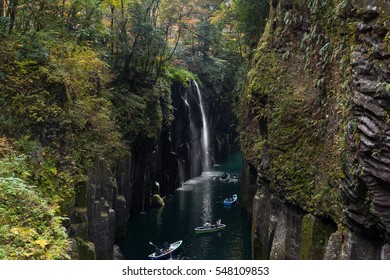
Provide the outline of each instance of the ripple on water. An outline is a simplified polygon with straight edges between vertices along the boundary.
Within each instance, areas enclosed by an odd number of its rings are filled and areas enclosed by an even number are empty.
[[[149,245],[149,241],[161,246],[164,241],[171,242],[183,240],[182,246],[172,255],[173,259],[187,260],[192,259],[204,260],[217,259],[251,259],[250,238],[251,226],[245,213],[239,206],[224,208],[222,201],[229,195],[240,192],[240,184],[232,182],[222,182],[218,180],[225,170],[229,172],[239,172],[241,159],[236,157],[224,164],[216,171],[205,172],[200,176],[187,181],[166,202],[165,206],[158,209],[149,210],[143,215],[134,216],[129,222],[126,239],[122,240],[119,244],[126,259],[144,259],[155,249]],[[205,234],[197,234],[194,229],[206,221],[215,222],[217,218],[222,219],[222,223],[226,224],[226,228],[220,232]],[[235,165],[230,161],[234,161]]]

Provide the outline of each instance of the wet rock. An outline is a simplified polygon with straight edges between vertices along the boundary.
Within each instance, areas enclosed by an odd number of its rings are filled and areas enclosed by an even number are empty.
[[[378,178],[384,182],[390,182],[390,167],[386,164],[384,164],[373,158],[369,158],[365,160],[363,164],[365,168],[365,173],[372,175]]]
[[[353,182],[350,180],[345,179],[341,181],[340,186],[342,197],[343,197],[345,201],[357,204],[361,198],[361,197],[356,189],[355,187],[354,189]]]
[[[115,237],[117,238],[124,237],[126,232],[126,226],[128,219],[127,202],[124,196],[122,195],[118,195],[116,199],[116,205],[115,209],[116,219],[116,228]]]
[[[354,197],[348,192],[346,187],[341,189],[347,206],[345,210],[348,225],[356,232],[370,236],[380,235],[386,242],[390,240],[390,207],[388,202],[389,194],[388,187],[390,179],[389,172],[390,172],[388,155],[390,144],[390,139],[385,137],[385,133],[389,130],[389,124],[386,120],[390,110],[390,103],[388,94],[384,88],[384,81],[388,81],[390,77],[388,65],[389,54],[388,45],[384,40],[389,28],[379,23],[381,21],[374,21],[379,17],[378,10],[372,6],[364,10],[360,17],[364,20],[356,25],[362,34],[355,43],[354,51],[351,55],[353,100],[355,106],[352,111],[357,121],[358,142],[354,146],[350,146],[350,153],[357,158],[353,167],[351,166],[347,172],[353,173],[353,170],[360,170],[360,173],[355,172],[356,181],[361,194]],[[368,73],[368,67],[363,60],[370,61],[370,73]],[[363,53],[364,48],[367,52]]]
[[[379,117],[384,117],[386,116],[386,112],[376,99],[375,101],[371,96],[365,95],[358,91],[355,91],[353,97],[352,101],[353,101],[355,105],[362,107],[367,110]]]
[[[363,93],[375,93],[377,90],[379,84],[378,83],[375,77],[371,76],[362,76],[356,83],[358,90]]]
[[[119,246],[115,244],[113,247],[113,259],[116,260],[124,260],[124,258],[123,254],[122,254]]]
[[[375,143],[370,140],[366,136],[362,135],[361,134],[360,139],[362,146],[362,151],[364,152],[368,152],[372,150],[372,148],[376,147],[375,146]]]
[[[159,208],[165,205],[164,200],[159,196],[161,195],[155,194],[154,194],[151,199],[152,200],[151,203],[152,207],[157,208]]]
[[[271,206],[270,227],[269,242],[273,242],[270,249],[270,255],[269,259],[274,260],[281,260],[286,258],[286,237],[287,233],[286,216],[286,209],[281,201],[277,197],[271,196]]]
[[[258,190],[254,199],[253,236],[254,259],[322,259],[325,251],[325,246],[331,232],[335,231],[334,225],[323,222],[311,215],[307,215],[302,211],[291,206],[287,206],[281,199],[273,195],[267,190],[263,188]]]
[[[359,126],[358,124],[358,129],[366,135],[371,136],[369,137],[374,137],[375,135],[376,134],[372,131],[366,126],[362,124],[360,124]]]
[[[275,231],[274,237],[270,254],[270,260],[281,260],[285,259],[286,253],[286,238],[285,240],[286,229],[283,223],[278,223],[276,228]]]
[[[388,243],[387,243],[383,245],[381,249],[380,259],[383,260],[390,260],[390,244]]]
[[[241,196],[241,207],[245,210],[246,210],[248,217],[252,218],[253,210],[253,201],[257,187],[257,172],[255,168],[251,165],[245,163],[247,162],[243,162],[242,166],[241,179],[240,191],[242,195]]]
[[[270,226],[270,207],[266,207],[270,204],[266,202],[269,201],[270,194],[261,190],[257,190],[256,194],[253,201],[253,212],[252,235],[253,244],[252,247],[252,259],[269,259],[271,250],[270,245],[271,245],[269,236],[274,230]]]
[[[338,260],[340,259],[343,243],[344,238],[343,234],[339,231],[336,232],[331,234],[331,235],[328,242],[324,256],[325,261],[326,260]]]
[[[382,43],[375,45],[375,46],[373,50],[373,56],[378,59],[381,60],[389,59],[390,57],[390,51],[387,43]]]
[[[358,235],[346,229],[339,230],[331,235],[329,239],[324,257],[324,259],[329,260],[371,260],[378,259],[377,250],[378,252],[378,246],[374,240],[364,237]]]
[[[110,172],[105,162],[98,162],[94,169],[90,170],[89,179],[87,187],[88,209],[88,232],[89,240],[93,242],[95,246],[96,259],[112,259],[113,253],[112,249],[113,247],[115,236],[115,211],[111,208],[113,204],[113,192],[114,186],[110,178]]]
[[[286,214],[286,226],[287,224],[286,240],[285,259],[290,260],[298,260],[300,257],[300,253],[302,242],[301,238],[302,232],[302,227],[303,213],[297,209],[287,207]]]
[[[347,260],[373,260],[377,259],[376,251],[378,246],[373,241],[363,237],[359,236],[352,232],[348,232],[345,236],[345,243],[341,250],[340,259]]]

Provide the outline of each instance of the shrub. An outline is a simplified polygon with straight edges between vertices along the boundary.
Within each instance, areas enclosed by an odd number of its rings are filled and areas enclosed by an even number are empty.
[[[57,209],[57,205],[51,205],[44,199],[37,195],[35,187],[28,185],[21,179],[14,177],[0,177],[0,259],[69,259],[67,252],[69,248],[69,244],[65,230],[62,226],[62,218],[56,215]]]

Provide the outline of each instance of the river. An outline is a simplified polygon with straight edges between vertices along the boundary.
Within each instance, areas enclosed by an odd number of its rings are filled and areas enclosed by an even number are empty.
[[[182,187],[176,190],[173,195],[167,198],[165,206],[159,209],[148,210],[146,213],[137,215],[129,221],[126,238],[118,242],[125,259],[136,260],[146,259],[149,253],[153,253],[154,248],[149,242],[159,245],[166,241],[172,243],[179,240],[183,240],[183,245],[172,255],[173,259],[227,260],[236,259],[251,259],[250,235],[251,227],[246,214],[238,204],[229,208],[223,207],[223,201],[228,195],[239,194],[240,186],[240,180],[225,182],[218,180],[223,171],[240,174],[241,168],[241,154],[236,154],[219,165],[214,165],[211,171],[205,172],[199,177],[194,178],[184,183]],[[213,233],[201,234],[195,233],[194,228],[203,225],[207,220],[213,223],[219,218],[226,227],[223,231]]]

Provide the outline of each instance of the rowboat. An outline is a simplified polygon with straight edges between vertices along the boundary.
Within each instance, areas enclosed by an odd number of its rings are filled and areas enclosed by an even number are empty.
[[[182,243],[182,239],[171,244],[170,245],[168,249],[169,250],[158,249],[156,246],[156,250],[157,249],[155,253],[148,255],[148,258],[153,259],[164,259],[169,257],[173,252],[179,248]]]
[[[195,228],[195,232],[198,233],[205,233],[216,232],[224,229],[227,226],[224,224],[215,224],[213,225],[207,226],[203,226]]]
[[[231,198],[226,198],[223,203],[225,207],[226,206],[230,206],[234,205],[237,201],[238,197],[235,193]]]
[[[221,182],[222,181],[225,182],[229,180],[230,180],[230,174],[226,173],[219,178]]]

